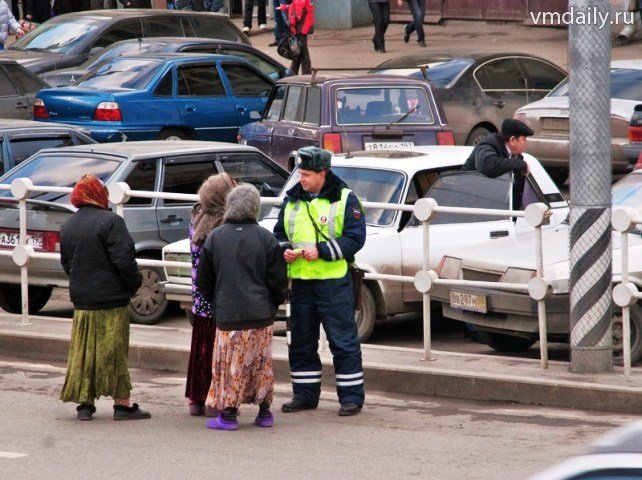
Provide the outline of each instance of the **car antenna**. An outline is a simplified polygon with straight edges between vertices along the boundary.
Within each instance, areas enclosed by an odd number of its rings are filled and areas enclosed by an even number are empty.
[[[142,37],[139,36],[137,40],[138,40],[139,52],[139,54],[142,54]]]

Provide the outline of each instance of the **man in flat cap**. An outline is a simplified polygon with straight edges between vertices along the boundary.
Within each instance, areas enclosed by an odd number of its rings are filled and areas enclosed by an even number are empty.
[[[500,133],[492,133],[483,138],[475,147],[462,167],[463,171],[477,170],[487,177],[494,178],[510,172],[515,173],[513,188],[513,209],[520,209],[525,178],[529,173],[529,167],[523,157],[527,144],[527,137],[534,134],[533,130],[524,123],[518,120],[510,118],[503,120]]]
[[[319,329],[321,323],[327,335],[334,360],[337,390],[340,403],[339,416],[349,416],[359,414],[365,399],[361,349],[354,314],[354,301],[351,275],[348,266],[365,243],[366,235],[365,215],[358,199],[342,180],[331,171],[331,153],[320,148],[311,146],[299,149],[296,160],[300,182],[286,193],[274,232],[283,249],[292,285],[290,297],[291,311],[291,341],[289,352],[293,398],[282,406],[282,411],[288,413],[317,408],[320,396],[322,367],[318,352]]]

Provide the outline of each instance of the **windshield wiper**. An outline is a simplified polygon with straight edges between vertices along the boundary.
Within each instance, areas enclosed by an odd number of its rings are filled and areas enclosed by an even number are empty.
[[[385,127],[387,129],[396,124],[402,121],[417,110],[419,106],[418,104],[411,109],[406,112],[399,118],[387,124]]]
[[[31,48],[25,48],[21,50],[23,51],[27,51],[44,52],[48,53],[50,52],[49,49],[33,47],[29,47]]]

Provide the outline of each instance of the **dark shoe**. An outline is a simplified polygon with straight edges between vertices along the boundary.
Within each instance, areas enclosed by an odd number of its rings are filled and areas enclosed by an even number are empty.
[[[210,406],[207,406],[205,410],[205,416],[208,417],[217,417],[221,412],[218,410]]]
[[[419,40],[417,43],[419,47],[426,47],[426,44],[424,40]]]
[[[87,404],[83,403],[83,404],[78,405],[76,409],[77,413],[77,420],[88,421],[92,420],[92,417],[96,410],[95,406],[91,404]]]
[[[273,426],[274,422],[274,417],[272,413],[269,410],[260,412],[255,419],[254,423],[258,426],[264,428],[268,428]]]
[[[385,47],[384,49],[383,47],[379,49],[378,52],[381,53],[385,54],[386,52]]]
[[[208,429],[225,430],[230,431],[234,430],[238,430],[239,424],[237,420],[227,420],[223,418],[222,414],[217,417],[213,419],[207,421],[206,425]]]
[[[361,410],[362,406],[356,403],[352,402],[346,402],[341,404],[339,411],[339,416],[350,416],[357,415]]]
[[[279,45],[279,42],[277,41],[275,41],[271,43],[267,46],[271,47],[275,47]]]
[[[200,416],[204,415],[205,411],[205,406],[203,403],[195,402],[190,402],[189,407],[189,411],[190,415],[195,416]]]
[[[410,38],[410,33],[405,29],[404,28],[404,32],[403,41],[404,43],[408,43]]]
[[[114,420],[130,420],[147,419],[151,418],[150,412],[140,409],[138,404],[134,403],[133,405],[129,407],[121,405],[113,405],[114,412],[113,416]]]
[[[285,413],[292,413],[307,410],[316,409],[317,407],[316,405],[312,405],[305,402],[295,397],[289,402],[284,404],[283,403],[281,410]]]

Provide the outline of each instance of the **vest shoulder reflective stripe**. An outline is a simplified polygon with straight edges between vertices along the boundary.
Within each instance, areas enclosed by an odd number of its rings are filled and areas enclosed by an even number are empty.
[[[343,188],[340,201],[332,203],[326,198],[316,198],[310,201],[297,200],[286,204],[283,218],[285,232],[294,248],[303,248],[314,246],[319,242],[326,240],[322,237],[317,239],[318,235],[310,219],[312,217],[320,231],[331,240],[342,236],[345,212],[348,196],[351,190]],[[298,279],[317,280],[342,278],[347,272],[347,262],[342,258],[342,254],[337,254],[336,249],[329,245],[334,260],[328,261],[320,259],[311,261],[300,258],[289,264],[289,274],[290,278]]]

